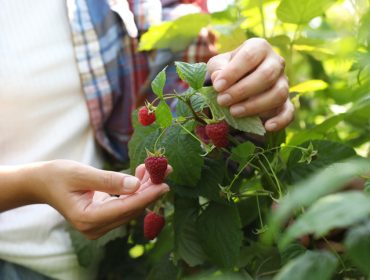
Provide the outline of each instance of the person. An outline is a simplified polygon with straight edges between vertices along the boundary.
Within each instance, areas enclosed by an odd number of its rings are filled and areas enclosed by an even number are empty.
[[[53,1],[2,0],[0,13],[0,154],[0,279],[32,279],[92,279],[91,273],[78,265],[67,229],[67,222],[90,239],[96,239],[111,230],[130,221],[142,213],[146,207],[170,190],[167,184],[153,185],[143,165],[139,165],[134,176],[102,169],[105,160],[127,161],[127,143],[132,132],[130,116],[135,106],[138,92],[149,74],[149,54],[136,52],[137,38],[129,36],[130,15],[137,22],[128,9],[135,10],[138,4],[163,4],[163,9],[180,5],[174,1],[103,1],[99,0]],[[208,62],[208,72],[214,87],[219,93],[217,100],[221,106],[227,106],[234,116],[260,115],[268,131],[276,131],[288,125],[293,118],[293,106],[288,97],[288,82],[284,72],[284,61],[264,39],[252,38],[233,51],[213,56]],[[147,12],[153,9],[140,9]]]

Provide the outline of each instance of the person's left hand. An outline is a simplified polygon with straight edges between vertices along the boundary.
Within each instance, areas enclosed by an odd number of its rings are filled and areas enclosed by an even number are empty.
[[[284,59],[274,52],[271,46],[266,40],[259,38],[251,38],[235,50],[215,56],[208,61],[207,68],[215,89],[219,93],[217,100],[220,105],[230,107],[230,113],[235,117],[253,116],[258,114],[265,122],[265,127],[267,131],[277,131],[287,126],[294,119],[294,107],[289,99],[289,91],[288,80],[284,73],[285,64]]]

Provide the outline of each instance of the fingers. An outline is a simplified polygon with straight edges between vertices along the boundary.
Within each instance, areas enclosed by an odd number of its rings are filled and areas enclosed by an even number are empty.
[[[111,194],[129,194],[135,192],[139,188],[140,184],[139,179],[134,176],[129,175],[117,172],[100,170],[89,166],[81,165],[77,165],[72,174],[74,181],[72,185],[78,190],[92,190],[99,191]]]
[[[288,82],[285,76],[283,74],[271,89],[263,93],[251,97],[230,107],[230,113],[235,117],[242,117],[247,116],[260,115],[260,114],[282,106],[286,101],[289,95],[289,89]]]
[[[280,130],[288,125],[293,121],[294,117],[294,107],[290,100],[288,99],[278,111],[278,114],[265,122],[265,127],[267,131],[271,131],[271,132]]]
[[[217,99],[218,103],[222,106],[229,106],[235,104],[248,98],[262,93],[271,88],[275,85],[278,79],[284,71],[284,66],[280,61],[277,55],[274,54],[265,59],[263,63],[259,65],[257,69],[249,75],[237,82],[229,88],[222,93],[218,95]]]
[[[152,185],[144,190],[136,193],[132,195],[121,198],[115,198],[99,203],[93,203],[87,206],[77,219],[84,222],[77,223],[77,228],[84,233],[88,232],[97,231],[100,227],[105,226],[114,225],[118,223],[123,224],[124,222],[134,218],[135,213],[142,211],[149,205],[158,200],[161,196],[169,191],[168,185],[164,184],[160,184],[156,185]]]
[[[260,65],[271,51],[272,49],[265,39],[253,38],[246,41],[242,46],[230,53],[213,57],[208,63],[208,69],[212,79],[215,90],[221,92],[227,89]],[[217,70],[221,70],[216,75],[212,74]]]

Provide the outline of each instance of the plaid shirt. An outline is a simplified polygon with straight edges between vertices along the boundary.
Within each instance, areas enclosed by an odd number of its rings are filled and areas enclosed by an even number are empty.
[[[71,27],[76,60],[85,97],[89,111],[91,124],[94,130],[97,142],[112,156],[119,161],[126,161],[128,157],[127,144],[132,133],[131,114],[140,100],[140,96],[150,94],[150,80],[154,74],[148,53],[137,52],[138,40],[137,35],[143,32],[151,25],[162,19],[162,15],[154,14],[169,10],[179,5],[178,1],[154,0],[67,0],[68,13]],[[206,61],[215,54],[213,44],[207,31],[203,30],[198,39],[186,50],[173,56],[190,62],[199,61]],[[173,70],[169,69],[168,88],[177,89],[184,86],[179,81]],[[156,57],[160,57],[160,51]]]

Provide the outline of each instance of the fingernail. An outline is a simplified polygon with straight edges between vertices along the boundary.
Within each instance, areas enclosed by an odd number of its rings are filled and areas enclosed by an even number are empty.
[[[238,105],[234,106],[230,108],[230,113],[235,116],[237,116],[241,115],[245,113],[245,109],[244,106]]]
[[[213,84],[214,89],[219,92],[223,90],[225,88],[226,84],[226,80],[222,79],[217,79],[219,80],[216,80]]]
[[[276,130],[277,126],[277,124],[273,122],[271,123],[266,123],[266,128],[268,131],[272,131]]]
[[[219,94],[217,97],[217,102],[222,106],[226,106],[230,104],[232,100],[231,101],[231,96],[228,94]]]
[[[126,178],[125,176],[123,183],[123,187],[125,191],[131,192],[135,191],[138,188],[139,182],[138,178],[137,178],[133,176],[127,176]]]

